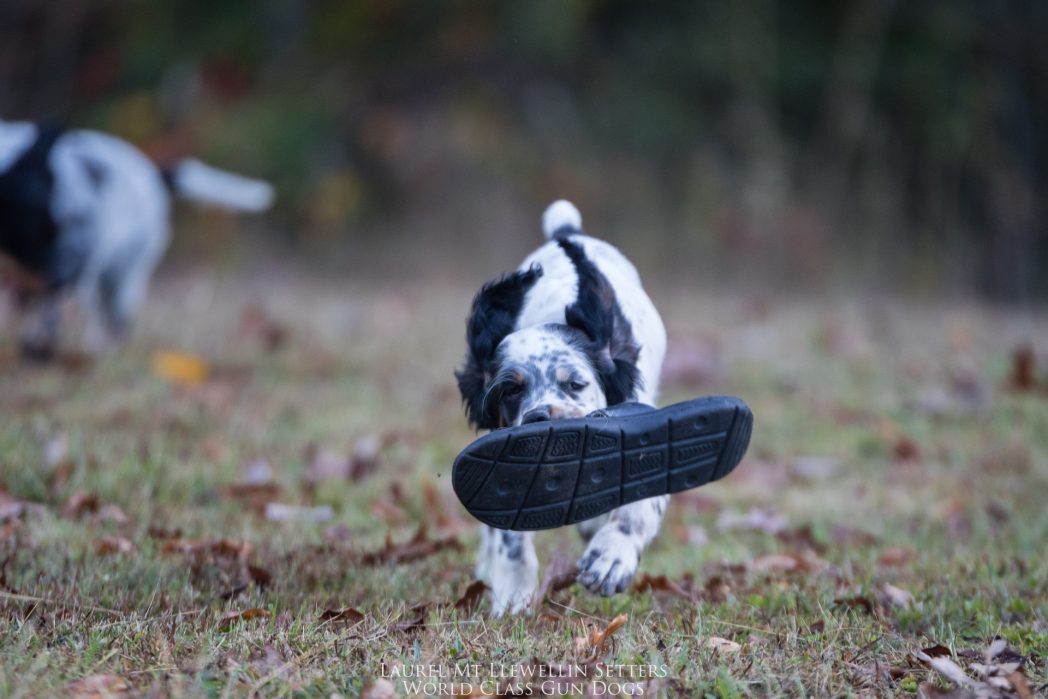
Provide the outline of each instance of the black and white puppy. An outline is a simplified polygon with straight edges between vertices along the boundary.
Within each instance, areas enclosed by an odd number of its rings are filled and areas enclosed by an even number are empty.
[[[550,205],[543,215],[543,228],[548,242],[529,256],[516,271],[485,285],[475,298],[467,327],[468,349],[464,366],[456,375],[469,420],[478,429],[494,429],[544,420],[584,416],[598,409],[633,400],[654,406],[667,339],[661,318],[643,288],[636,268],[612,245],[583,234],[578,209],[563,199]],[[601,518],[583,523],[578,530],[590,541],[579,563],[579,581],[590,590],[606,596],[625,591],[634,575],[643,549],[657,533],[669,496],[661,496],[624,505]],[[538,583],[538,567],[532,533],[500,530],[483,525],[476,575],[492,589],[494,615],[527,610]]]
[[[144,297],[148,282],[169,241],[170,192],[191,200],[236,211],[259,212],[269,207],[274,196],[270,184],[223,172],[191,159],[181,161],[169,171],[163,171],[130,143],[108,135],[23,122],[0,122],[0,251],[38,281],[41,292],[26,300],[21,336],[22,348],[28,355],[47,356],[54,351],[58,338],[59,298],[65,290],[74,289],[86,319],[83,346],[93,353],[108,348],[124,335]]]

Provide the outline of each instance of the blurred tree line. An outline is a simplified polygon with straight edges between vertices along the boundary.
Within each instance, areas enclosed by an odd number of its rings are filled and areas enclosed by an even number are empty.
[[[1046,176],[1048,97],[1048,2],[1033,0],[734,2],[590,0],[380,0],[6,0],[0,4],[0,116],[57,118],[122,134],[161,161],[194,152],[221,165],[268,177],[282,192],[276,229],[304,247],[427,243],[433,250],[465,245],[482,252],[496,242],[533,246],[538,211],[553,196],[568,196],[578,203],[592,229],[615,241],[643,235],[646,255],[672,272],[698,269],[710,279],[786,284],[845,277],[879,288],[911,287],[981,292],[1001,299],[1026,300],[1047,294]]]

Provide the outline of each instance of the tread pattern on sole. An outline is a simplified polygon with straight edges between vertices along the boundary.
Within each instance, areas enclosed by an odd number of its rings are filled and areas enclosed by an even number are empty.
[[[478,439],[455,459],[452,477],[454,490],[467,509],[481,521],[496,528],[520,530],[547,529],[587,520],[634,501],[698,487],[728,475],[744,456],[752,433],[753,415],[744,402],[727,396],[692,400],[643,413],[611,418],[580,418],[533,424],[493,432]]]

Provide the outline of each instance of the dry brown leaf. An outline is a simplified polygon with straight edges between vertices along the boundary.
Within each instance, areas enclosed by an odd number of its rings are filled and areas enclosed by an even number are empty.
[[[69,498],[63,507],[62,511],[63,515],[69,518],[77,518],[86,513],[96,512],[99,507],[99,501],[97,495],[84,491],[77,491]]]
[[[884,583],[881,588],[881,593],[885,601],[891,606],[903,609],[908,609],[914,606],[915,602],[914,596],[907,590],[900,588],[889,583]]]
[[[361,558],[361,562],[365,565],[393,565],[416,560],[427,557],[445,549],[461,550],[461,545],[456,536],[451,536],[439,539],[429,539],[426,524],[421,524],[413,538],[407,542],[399,544],[393,544],[391,535],[387,534],[386,544],[383,549],[365,554]]]
[[[554,593],[567,588],[574,584],[578,575],[578,570],[576,562],[560,553],[556,553],[546,568],[546,571],[542,582],[532,598],[532,607],[536,609],[541,606],[548,594]]]
[[[290,332],[287,326],[273,319],[263,306],[255,304],[247,305],[241,314],[239,325],[239,333],[242,338],[258,345],[267,352],[273,352],[284,346],[290,336]]]
[[[937,645],[922,649],[922,652],[930,657],[949,657],[953,655],[950,649],[941,644],[935,644]]]
[[[848,597],[839,597],[834,600],[834,605],[845,607],[852,609],[860,609],[868,615],[874,615],[875,611],[874,605],[870,599],[864,596],[852,596]]]
[[[842,546],[847,546],[851,547],[860,546],[870,546],[875,545],[878,541],[877,537],[867,532],[844,525],[835,525],[831,528],[830,537],[835,544]]]
[[[892,454],[895,461],[900,462],[914,462],[919,461],[921,457],[919,444],[914,440],[904,435],[899,435],[896,440],[892,443]]]
[[[463,594],[454,604],[454,608],[466,615],[472,614],[482,599],[487,586],[483,581],[477,580],[469,584]]]
[[[70,699],[123,699],[134,695],[134,690],[130,683],[121,676],[109,674],[99,674],[82,678],[67,685],[66,690]]]
[[[918,699],[980,699],[972,690],[954,687],[949,689],[943,689],[930,682],[923,682],[918,685],[917,695]]]
[[[1020,670],[1016,670],[1007,675],[1007,679],[1020,699],[1033,699],[1033,692],[1030,687],[1024,673]]]
[[[205,360],[193,354],[177,351],[166,350],[156,352],[152,359],[152,370],[155,375],[177,385],[188,386],[194,386],[204,383],[209,377],[209,366]]]
[[[1021,392],[1034,390],[1037,386],[1036,367],[1036,356],[1033,346],[1025,343],[1014,350],[1012,356],[1012,371],[1009,381],[1010,388]]]
[[[398,697],[394,683],[387,679],[383,678],[377,678],[365,686],[361,693],[361,699],[395,699]]]
[[[100,555],[108,555],[117,553],[122,554],[128,554],[133,553],[136,549],[133,543],[129,540],[123,537],[106,537],[95,542],[95,551]]]
[[[576,639],[576,650],[580,651],[591,650],[593,655],[585,662],[592,662],[603,653],[607,644],[614,633],[626,623],[629,617],[628,613],[622,613],[614,618],[606,625],[604,629],[593,628],[590,632],[588,636],[581,637]]]
[[[734,653],[740,651],[742,647],[741,644],[731,640],[715,636],[707,637],[704,646],[718,653]]]
[[[294,506],[276,502],[270,502],[265,505],[264,514],[266,520],[277,522],[287,522],[291,521],[306,522],[322,522],[330,520],[334,514],[332,507],[326,505],[313,507]]]
[[[407,514],[401,507],[386,501],[380,499],[372,500],[371,507],[371,513],[383,521],[390,524],[397,524],[407,522],[409,518]]]
[[[244,560],[249,556],[253,549],[250,543],[226,538],[216,539],[189,540],[181,538],[175,538],[165,542],[161,550],[166,554],[197,554],[201,553],[214,555],[220,557],[234,558]]]
[[[349,477],[354,481],[359,481],[374,472],[379,467],[379,456],[384,444],[383,438],[375,434],[368,434],[356,441],[350,459]]]
[[[347,607],[337,610],[327,609],[320,614],[319,621],[324,624],[339,624],[354,625],[364,620],[365,616],[362,612],[355,608]]]
[[[218,622],[218,628],[221,630],[228,630],[238,621],[248,621],[261,618],[270,618],[271,612],[261,608],[255,607],[240,611],[231,611],[226,613]]]
[[[425,625],[425,617],[428,610],[428,604],[422,603],[411,608],[404,617],[393,626],[394,631],[409,633],[414,633],[423,629]]]
[[[665,575],[655,576],[644,574],[634,585],[634,591],[639,592],[648,590],[656,592],[663,592],[692,602],[696,599],[694,595],[677,583],[667,578]]]
[[[720,575],[712,575],[707,580],[703,587],[702,598],[708,602],[719,603],[726,601],[728,596],[731,592],[731,588],[726,578]]]
[[[912,548],[900,547],[889,547],[884,550],[878,558],[878,563],[884,566],[900,566],[906,564],[914,557],[916,552]]]

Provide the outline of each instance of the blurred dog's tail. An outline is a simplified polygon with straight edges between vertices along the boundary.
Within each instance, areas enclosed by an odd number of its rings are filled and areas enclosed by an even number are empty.
[[[267,182],[242,176],[218,169],[191,158],[187,158],[178,162],[172,167],[164,169],[163,173],[165,181],[173,192],[180,197],[193,202],[234,211],[255,213],[264,211],[272,205],[275,195],[273,187]]]
[[[548,240],[560,240],[569,236],[582,233],[582,221],[580,212],[570,201],[563,199],[554,202],[548,206],[542,217],[543,231]]]

